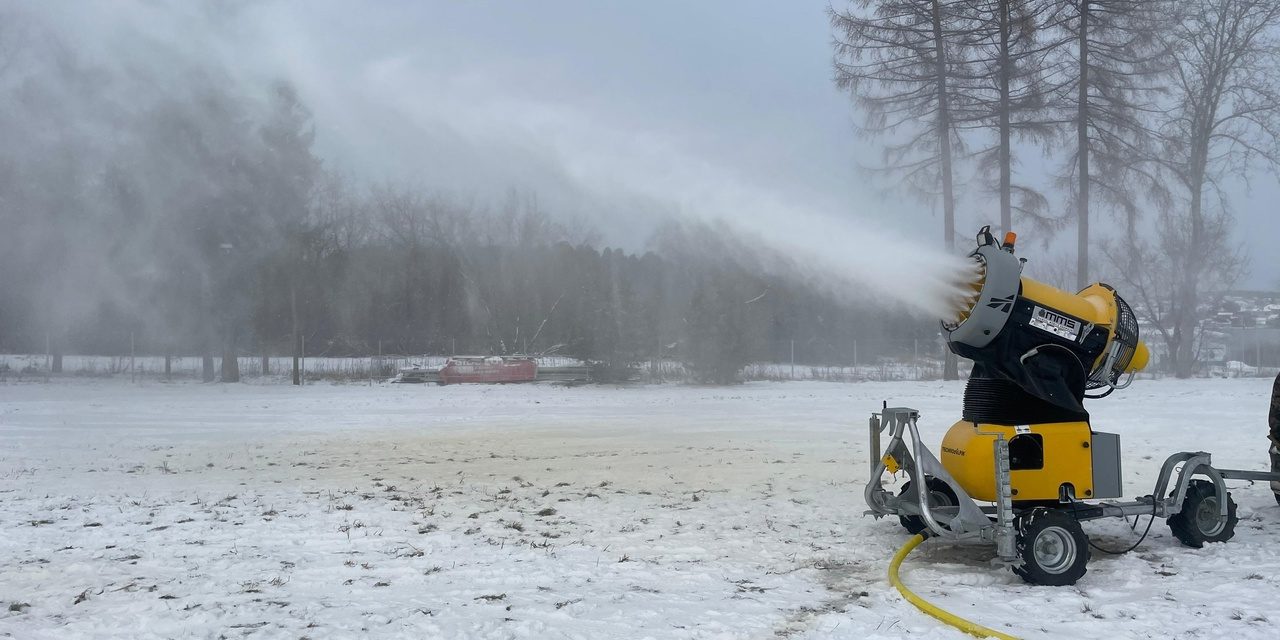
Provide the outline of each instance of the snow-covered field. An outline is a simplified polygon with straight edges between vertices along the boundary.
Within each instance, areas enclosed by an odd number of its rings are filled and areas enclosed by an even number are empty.
[[[0,384],[0,567],[0,633],[15,638],[150,637],[663,638],[965,638],[915,610],[884,579],[888,558],[906,538],[896,523],[864,517],[861,493],[867,470],[866,415],[884,400],[922,409],[925,437],[935,443],[960,410],[959,383],[753,383],[738,388],[484,386],[131,384],[120,380]],[[1074,588],[1033,587],[990,563],[992,549],[931,542],[906,561],[904,579],[919,593],[982,624],[1027,638],[1274,637],[1280,598],[1280,509],[1264,485],[1236,489],[1240,520],[1235,541],[1198,550],[1181,547],[1159,521],[1138,551],[1118,558],[1095,553],[1088,575]],[[1162,457],[1176,450],[1210,449],[1218,465],[1264,468],[1268,379],[1145,381],[1092,405],[1095,428],[1122,433],[1127,494],[1147,494]],[[1137,536],[1116,519],[1085,524],[1096,542],[1120,548]]]

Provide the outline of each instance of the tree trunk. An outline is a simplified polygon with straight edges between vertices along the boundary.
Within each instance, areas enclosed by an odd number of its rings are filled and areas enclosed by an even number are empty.
[[[227,383],[232,382],[239,382],[240,378],[237,354],[233,347],[228,347],[228,350],[224,351],[222,355],[221,382]]]
[[[167,353],[164,357],[164,371],[165,379],[168,380],[171,378],[171,370],[172,356]]]
[[[300,363],[299,332],[295,283],[291,283],[290,290],[291,330],[292,358],[292,383],[296,386],[301,384]]]
[[[261,375],[265,377],[265,376],[269,375],[269,356],[265,354],[261,356]]]
[[[954,249],[954,201],[952,155],[950,135],[951,118],[949,108],[948,91],[948,62],[943,35],[943,20],[941,12],[941,0],[932,0],[932,21],[936,67],[936,85],[938,108],[937,129],[936,134],[938,138],[943,197],[944,229],[944,245],[950,253]]]
[[[1089,74],[1088,69],[1088,37],[1090,0],[1079,0],[1080,14],[1078,51],[1079,63],[1077,118],[1078,191],[1077,198],[1078,233],[1077,246],[1077,288],[1083,290],[1089,283],[1089,259],[1088,255],[1089,225],[1090,176],[1089,172],[1088,103]]]
[[[943,24],[940,0],[932,0],[932,21],[936,67],[936,84],[938,108],[937,129],[938,136],[943,198],[944,228],[944,246],[949,254],[954,252],[955,234],[952,153],[950,134],[951,122],[950,118],[947,81],[948,77],[946,50],[943,38]],[[944,346],[944,363],[943,376],[944,380],[958,380],[958,357]]]
[[[60,332],[57,338],[51,338],[49,333],[46,333],[46,345],[47,363],[50,373],[63,373],[63,358],[64,344],[62,335]]]
[[[236,329],[232,328],[228,330],[228,335],[222,355],[221,382],[225,383],[240,382],[240,374],[238,365],[237,334]]]
[[[1188,378],[1194,373],[1195,365],[1194,346],[1197,326],[1198,281],[1201,275],[1202,265],[1199,249],[1203,246],[1204,226],[1202,216],[1203,173],[1197,169],[1194,173],[1190,207],[1190,235],[1185,264],[1178,292],[1178,304],[1180,308],[1176,331],[1180,336],[1175,363],[1175,376],[1179,378]]]
[[[202,382],[213,382],[216,376],[215,373],[214,356],[210,353],[206,352],[202,357]]]
[[[1001,233],[1006,233],[1012,229],[1011,194],[1011,150],[1010,145],[1011,131],[1010,78],[1011,74],[1010,61],[1010,5],[1013,0],[1001,0],[998,5],[1000,38],[999,61],[999,148],[998,152],[1001,228]]]
[[[1205,268],[1202,250],[1205,244],[1205,227],[1203,215],[1203,194],[1209,157],[1209,149],[1212,132],[1212,110],[1209,115],[1198,115],[1194,121],[1198,126],[1192,140],[1187,185],[1189,189],[1189,233],[1181,279],[1177,294],[1179,309],[1175,331],[1181,338],[1175,363],[1175,377],[1188,378],[1194,373],[1196,362],[1195,351],[1196,329],[1198,325],[1199,280]]]

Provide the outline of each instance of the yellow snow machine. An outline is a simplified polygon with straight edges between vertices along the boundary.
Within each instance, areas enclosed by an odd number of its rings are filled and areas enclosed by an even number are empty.
[[[1191,548],[1231,539],[1237,522],[1236,507],[1223,480],[1280,480],[1275,474],[1214,468],[1208,452],[1180,452],[1165,459],[1152,493],[1129,501],[1117,501],[1122,495],[1120,437],[1094,430],[1082,402],[1126,388],[1149,360],[1134,313],[1112,287],[1098,282],[1073,295],[1021,275],[1024,260],[1014,256],[1014,233],[998,243],[987,226],[979,232],[973,257],[977,274],[957,316],[942,323],[950,351],[975,363],[964,393],[962,417],[945,434],[938,458],[920,439],[916,409],[884,407],[870,417],[871,475],[864,496],[874,516],[897,516],[907,531],[941,539],[994,544],[998,558],[1030,584],[1071,585],[1085,575],[1091,545],[1080,523],[1100,518],[1146,515],[1165,519],[1177,539]],[[902,471],[908,479],[896,495],[883,486],[884,474]],[[888,444],[881,448],[882,435],[888,433]]]

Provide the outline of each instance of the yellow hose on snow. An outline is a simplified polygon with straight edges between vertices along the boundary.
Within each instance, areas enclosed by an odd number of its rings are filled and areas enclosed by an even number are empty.
[[[916,534],[901,547],[893,557],[889,566],[888,579],[906,600],[925,613],[947,624],[972,635],[985,638],[989,637],[1004,640],[1017,640],[1016,637],[996,631],[960,617],[932,604],[907,588],[902,582],[899,576],[899,567],[908,554],[926,540],[922,534]]]

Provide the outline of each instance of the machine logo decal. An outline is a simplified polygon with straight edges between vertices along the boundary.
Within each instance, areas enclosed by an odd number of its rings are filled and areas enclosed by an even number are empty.
[[[1039,306],[1035,306],[1029,324],[1032,326],[1057,336],[1074,341],[1079,337],[1082,325],[1080,321],[1048,310]]]
[[[996,309],[1004,313],[1009,313],[1013,300],[1011,296],[1006,298],[994,298],[986,304],[990,308]]]

